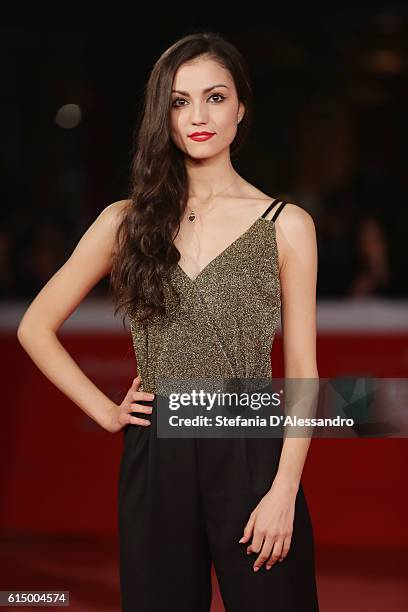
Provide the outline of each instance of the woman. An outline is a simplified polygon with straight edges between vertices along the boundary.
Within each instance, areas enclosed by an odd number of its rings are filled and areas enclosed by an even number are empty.
[[[315,300],[317,257],[315,229],[311,216],[299,206],[270,197],[242,178],[230,162],[249,129],[252,111],[251,91],[245,62],[236,48],[216,33],[193,33],[176,42],[157,60],[149,79],[133,164],[130,198],[107,205],[82,238],[69,259],[40,292],[26,312],[18,330],[18,339],[45,375],[92,418],[109,432],[125,432],[119,482],[120,578],[123,612],[149,612],[167,609],[189,612],[209,611],[211,600],[211,560],[215,567],[225,608],[228,612],[257,611],[311,612],[318,610],[312,526],[300,478],[311,439],[302,438],[194,438],[166,438],[156,436],[157,381],[169,379],[220,378],[272,378],[270,352],[279,316],[282,311],[285,377],[318,378],[315,350]],[[139,373],[120,406],[105,396],[82,372],[57,339],[56,332],[93,286],[109,273],[117,310],[129,315]]]

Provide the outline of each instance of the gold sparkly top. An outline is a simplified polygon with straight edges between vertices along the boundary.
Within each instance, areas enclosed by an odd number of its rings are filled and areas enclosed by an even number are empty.
[[[169,280],[180,294],[180,305],[176,307],[172,293],[166,290],[166,315],[152,317],[146,327],[130,319],[131,336],[142,381],[139,391],[157,392],[156,379],[199,379],[260,378],[270,380],[272,376],[271,351],[276,328],[280,317],[281,297],[277,246],[274,221],[262,216],[204,268],[193,281],[178,264],[171,270]]]

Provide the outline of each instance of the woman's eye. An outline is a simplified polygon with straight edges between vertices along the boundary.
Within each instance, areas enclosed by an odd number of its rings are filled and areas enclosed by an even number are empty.
[[[182,98],[175,98],[172,103],[172,107],[177,107],[184,106],[184,104],[177,104],[180,102],[186,102],[186,99]],[[216,97],[220,98],[218,99],[220,100],[216,100],[217,103],[222,102],[225,98],[226,97],[221,94],[215,93],[216,94],[212,94],[209,99]]]
[[[213,94],[209,97],[216,97],[220,98],[220,101],[224,100],[226,98],[222,95],[217,93],[215,94]]]
[[[177,103],[177,102],[185,100],[181,98],[177,98],[173,100],[172,106],[174,107],[179,106]]]

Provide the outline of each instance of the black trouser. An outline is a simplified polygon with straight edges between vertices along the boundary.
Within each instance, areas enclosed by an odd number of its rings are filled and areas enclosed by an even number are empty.
[[[213,561],[226,612],[318,612],[318,606],[315,576],[313,530],[305,497],[301,484],[297,494],[291,547],[286,558],[267,571],[264,566],[256,573],[252,568],[258,554],[247,555],[246,550],[252,539],[244,544],[238,543],[251,512],[270,488],[278,466],[282,444],[282,438],[158,438],[156,432],[156,396],[154,401],[137,402],[153,406],[152,415],[132,414],[152,421],[150,426],[128,425],[124,431],[124,448],[120,467],[119,498],[120,582],[123,612],[209,612],[211,603],[211,561]]]

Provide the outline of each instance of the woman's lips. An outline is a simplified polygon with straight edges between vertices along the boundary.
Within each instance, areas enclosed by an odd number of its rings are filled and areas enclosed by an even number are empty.
[[[193,140],[199,142],[207,140],[214,136],[214,133],[205,133],[207,134],[194,135],[188,136]]]

